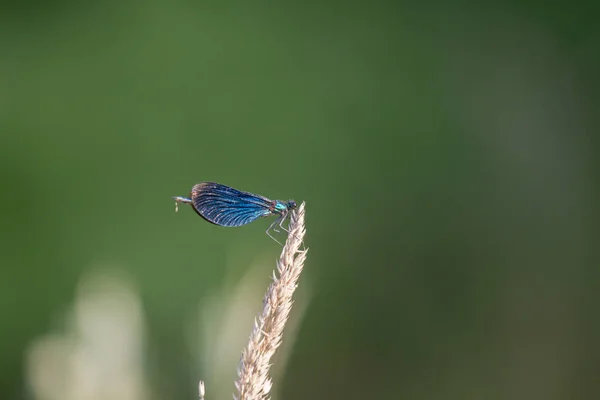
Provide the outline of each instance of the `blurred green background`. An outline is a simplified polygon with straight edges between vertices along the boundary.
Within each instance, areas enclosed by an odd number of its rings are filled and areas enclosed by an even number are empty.
[[[592,399],[600,397],[598,254],[599,113],[600,30],[595,2],[492,1],[488,2],[309,2],[79,1],[3,2],[0,8],[0,167],[2,182],[0,276],[0,399],[196,399],[197,379],[206,379],[208,399],[230,398],[239,355],[257,313],[280,247],[263,233],[270,222],[262,220],[242,228],[226,229],[207,224],[186,206],[175,214],[172,195],[187,195],[195,182],[216,181],[273,198],[306,201],[308,259],[275,377],[275,399]]]

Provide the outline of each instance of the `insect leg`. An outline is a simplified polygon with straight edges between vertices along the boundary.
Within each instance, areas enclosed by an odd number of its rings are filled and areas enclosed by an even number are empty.
[[[286,232],[289,233],[289,230],[284,227],[283,224],[285,221],[288,215],[288,212],[284,213],[280,219],[278,219],[279,223],[279,227]]]
[[[289,234],[292,234],[296,239],[300,239],[294,234],[289,232],[289,221],[288,224],[288,228],[286,229],[283,225],[283,224],[287,217],[289,213],[289,211],[284,214],[283,214],[281,218],[276,221],[277,222],[279,222],[279,227]]]
[[[281,246],[283,246],[283,244],[281,243],[271,235],[269,231],[266,232],[268,236]]]
[[[279,232],[273,227],[276,227],[278,222],[280,221],[281,217],[279,217],[267,228],[266,233],[266,234],[279,244],[282,245],[279,241],[272,236],[270,232],[272,230],[276,232]]]
[[[269,228],[270,229],[271,229],[275,232],[280,232],[278,228],[279,227],[281,226],[281,223],[284,218],[285,220],[285,214],[280,214],[278,218],[273,222]]]

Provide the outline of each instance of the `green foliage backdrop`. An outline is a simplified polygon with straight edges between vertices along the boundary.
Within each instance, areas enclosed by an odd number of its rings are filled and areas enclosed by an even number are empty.
[[[98,265],[124,270],[138,286],[148,328],[146,369],[155,399],[193,399],[197,380],[211,372],[196,363],[204,355],[187,345],[185,326],[207,294],[227,280],[241,278],[251,262],[264,262],[261,285],[267,288],[269,271],[280,248],[264,234],[267,220],[234,230],[208,225],[186,207],[175,215],[171,195],[186,195],[197,181],[215,181],[271,197],[306,201],[309,256],[300,284],[310,288],[311,297],[279,385],[279,398],[371,399],[590,399],[598,396],[598,234],[598,108],[599,30],[591,2],[549,2],[540,8],[526,2],[448,3],[375,2],[282,4],[263,2],[124,1],[118,2],[4,2],[0,7],[0,174],[2,179],[0,277],[0,399],[35,399],[27,371],[27,352],[36,337],[64,327],[64,311],[71,306],[82,274]]]

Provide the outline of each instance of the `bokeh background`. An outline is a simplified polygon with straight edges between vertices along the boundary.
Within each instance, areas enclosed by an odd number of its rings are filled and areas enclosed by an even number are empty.
[[[208,399],[230,398],[240,352],[248,336],[280,247],[263,233],[270,221],[261,220],[243,228],[227,229],[207,224],[186,206],[175,213],[172,195],[186,195],[198,181],[216,181],[273,198],[306,201],[308,258],[289,329],[274,368],[275,399],[600,399],[599,257],[599,108],[600,32],[597,8],[593,1],[382,2],[308,2],[82,1],[53,1],[3,2],[0,7],[0,234],[0,398],[46,400],[117,399],[196,399],[198,379],[206,380]]]

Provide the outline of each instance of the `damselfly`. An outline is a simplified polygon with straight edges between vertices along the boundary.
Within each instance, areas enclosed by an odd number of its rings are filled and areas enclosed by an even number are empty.
[[[289,212],[297,207],[296,202],[292,200],[287,201],[271,200],[263,196],[242,191],[220,184],[212,182],[202,182],[193,187],[189,198],[177,196],[172,197],[176,203],[176,212],[178,208],[178,203],[190,204],[197,214],[209,222],[223,227],[235,227],[245,225],[261,217],[276,215],[277,219],[272,223],[266,231],[267,235],[279,243],[271,234],[270,231],[278,232],[278,227],[287,232],[283,224]]]

